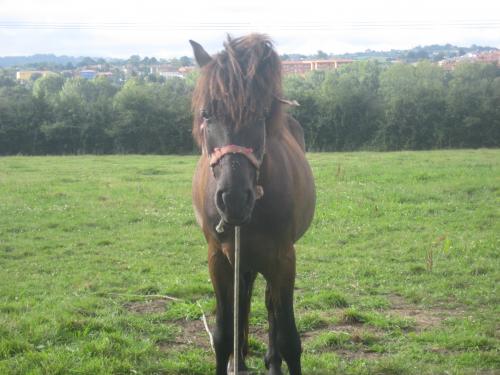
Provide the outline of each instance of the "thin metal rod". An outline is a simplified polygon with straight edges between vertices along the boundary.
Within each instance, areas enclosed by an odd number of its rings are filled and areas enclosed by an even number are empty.
[[[239,361],[239,286],[240,276],[239,278],[240,270],[240,227],[236,225],[235,230],[235,247],[234,270],[234,299],[233,314],[234,318],[233,323],[233,330],[234,334],[233,339],[233,347],[234,375],[238,375]]]

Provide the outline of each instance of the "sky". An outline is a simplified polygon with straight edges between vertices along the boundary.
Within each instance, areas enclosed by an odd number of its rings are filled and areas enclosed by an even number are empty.
[[[59,55],[126,58],[134,54],[146,57],[168,58],[192,55],[188,40],[192,39],[202,44],[210,54],[221,50],[226,35],[239,36],[252,32],[262,32],[271,36],[279,53],[315,54],[318,50],[335,54],[372,50],[407,49],[420,45],[451,43],[458,46],[485,45],[500,48],[500,1],[484,0],[465,1],[457,0],[372,1],[366,0],[289,0],[285,1],[257,0],[240,1],[234,0],[157,0],[88,0],[82,1],[64,0],[0,0],[0,56],[15,56],[48,53]]]

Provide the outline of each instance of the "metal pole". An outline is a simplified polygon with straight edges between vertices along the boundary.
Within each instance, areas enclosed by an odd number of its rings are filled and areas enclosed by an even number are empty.
[[[240,260],[240,227],[236,225],[235,230],[235,247],[234,270],[234,299],[233,314],[234,318],[233,323],[233,330],[234,334],[233,341],[233,348],[234,374],[237,375],[239,366],[239,288]]]

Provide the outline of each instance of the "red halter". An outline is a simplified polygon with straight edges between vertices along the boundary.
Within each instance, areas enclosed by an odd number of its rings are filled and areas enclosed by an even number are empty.
[[[215,148],[212,154],[209,155],[210,167],[213,169],[219,162],[224,155],[229,154],[240,154],[246,157],[250,162],[256,169],[257,177],[257,181],[259,175],[260,163],[259,162],[253,153],[253,149],[241,146],[229,144],[220,148]],[[264,191],[262,185],[256,185],[256,199],[260,199],[264,195]]]
[[[224,155],[228,154],[240,154],[246,157],[249,161],[257,170],[261,167],[259,162],[253,153],[253,149],[237,145],[230,144],[219,148],[215,148],[212,154],[209,155],[210,165],[212,168],[217,165]]]
[[[226,154],[240,154],[246,157],[253,166],[254,166],[258,172],[261,164],[254,154],[253,149],[242,146],[231,144],[216,148],[214,148],[213,152],[209,155],[207,151],[211,168],[215,167]],[[206,129],[207,119],[204,119],[199,128],[203,131]]]

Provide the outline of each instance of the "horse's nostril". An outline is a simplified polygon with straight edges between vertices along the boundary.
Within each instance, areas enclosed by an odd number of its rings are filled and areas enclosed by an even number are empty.
[[[231,206],[233,202],[231,200],[232,195],[229,193],[225,192],[223,193],[222,194],[222,200],[225,207]]]
[[[218,190],[216,194],[216,203],[219,209],[223,210],[224,211],[226,206],[224,196],[226,193],[225,194],[222,190]]]
[[[217,194],[217,203],[220,209],[224,209],[231,206],[247,207],[251,206],[253,198],[252,192],[249,188],[244,194],[231,192],[219,191]]]

